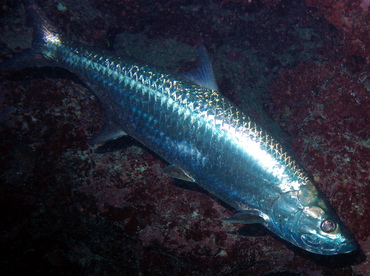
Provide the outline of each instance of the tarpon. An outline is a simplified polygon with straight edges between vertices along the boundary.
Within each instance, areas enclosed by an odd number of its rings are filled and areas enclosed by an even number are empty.
[[[49,23],[41,9],[30,0],[26,6],[35,26],[33,48],[27,53],[1,66],[2,70],[13,67],[20,68],[34,64],[59,66],[76,74],[93,92],[103,105],[105,113],[105,123],[99,135],[91,139],[90,143],[99,143],[128,134],[163,158],[169,165],[164,171],[173,177],[195,182],[237,211],[236,215],[224,221],[243,223],[260,223],[280,237],[293,244],[310,252],[327,255],[331,255],[351,252],[357,248],[357,243],[315,185],[313,180],[281,146],[246,114],[245,114],[219,92],[206,50],[202,45],[199,49],[197,67],[189,73],[181,75],[166,72],[160,69],[107,52],[77,44],[65,38]]]

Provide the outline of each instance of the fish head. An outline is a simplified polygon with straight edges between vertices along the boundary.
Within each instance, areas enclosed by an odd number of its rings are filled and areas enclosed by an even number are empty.
[[[283,194],[275,204],[272,213],[272,217],[273,231],[286,240],[299,247],[305,250],[316,254],[327,255],[333,255],[347,253],[354,251],[358,246],[357,242],[335,212],[314,185],[309,185],[301,186],[300,190]]]
[[[318,206],[313,206],[309,207],[304,207],[301,211],[296,214],[295,225],[296,229],[293,233],[292,237],[298,246],[310,252],[325,255],[332,255],[348,253],[353,251],[358,247],[357,243],[352,235],[344,225],[336,214],[327,209],[326,210]]]

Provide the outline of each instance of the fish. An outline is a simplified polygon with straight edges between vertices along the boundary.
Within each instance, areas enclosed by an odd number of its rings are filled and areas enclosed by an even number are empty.
[[[248,224],[259,223],[284,240],[311,253],[326,255],[342,254],[352,252],[358,248],[358,243],[325,198],[311,177],[293,157],[256,122],[220,93],[217,84],[207,51],[203,45],[199,47],[195,68],[183,74],[171,73],[139,61],[129,59],[110,52],[76,43],[66,38],[51,24],[42,10],[34,1],[28,0],[25,5],[34,27],[34,38],[32,48],[8,61],[0,63],[0,70],[16,69],[35,66],[55,66],[63,68],[77,75],[94,94],[98,98],[104,109],[105,121],[99,133],[87,142],[92,145],[115,139],[122,136],[129,135],[161,157],[169,164],[163,171],[172,177],[196,183],[237,211],[234,216],[221,220],[226,222]]]

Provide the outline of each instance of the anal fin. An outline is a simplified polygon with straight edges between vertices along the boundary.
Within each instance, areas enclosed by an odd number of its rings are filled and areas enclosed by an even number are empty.
[[[101,143],[116,139],[123,136],[127,135],[120,127],[111,120],[107,119],[104,123],[99,133],[88,140],[88,144],[92,145],[94,144]]]
[[[105,115],[105,119],[102,127],[98,134],[89,139],[88,142],[89,145],[93,145],[98,143],[102,143],[116,139],[127,135],[116,121],[114,116],[115,115],[110,112],[110,109],[105,106],[103,101],[99,101],[102,103]],[[92,84],[86,80],[82,79],[82,80],[91,91],[96,95],[104,95],[104,94],[97,85]]]

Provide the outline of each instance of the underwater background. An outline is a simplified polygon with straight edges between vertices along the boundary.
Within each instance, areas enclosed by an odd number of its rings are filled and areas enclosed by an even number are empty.
[[[98,101],[76,76],[57,68],[33,68],[17,71],[2,72],[0,82],[0,138],[1,270],[7,275],[302,275],[370,275],[369,255],[370,251],[370,91],[370,1],[356,0],[248,0],[159,1],[143,0],[81,0],[46,0],[37,2],[57,28],[70,39],[95,47],[107,49],[177,72],[185,71],[194,65],[197,45],[204,44],[208,50],[221,92],[271,133],[294,154],[312,176],[329,201],[360,244],[362,250],[341,256],[323,256],[312,254],[288,244],[259,225],[229,224],[216,219],[231,216],[235,211],[197,186],[168,177],[161,172],[167,164],[129,137],[91,147],[86,141],[100,130],[104,113]],[[26,14],[22,1],[2,0],[0,8],[0,62],[31,46],[32,30],[26,22]]]

